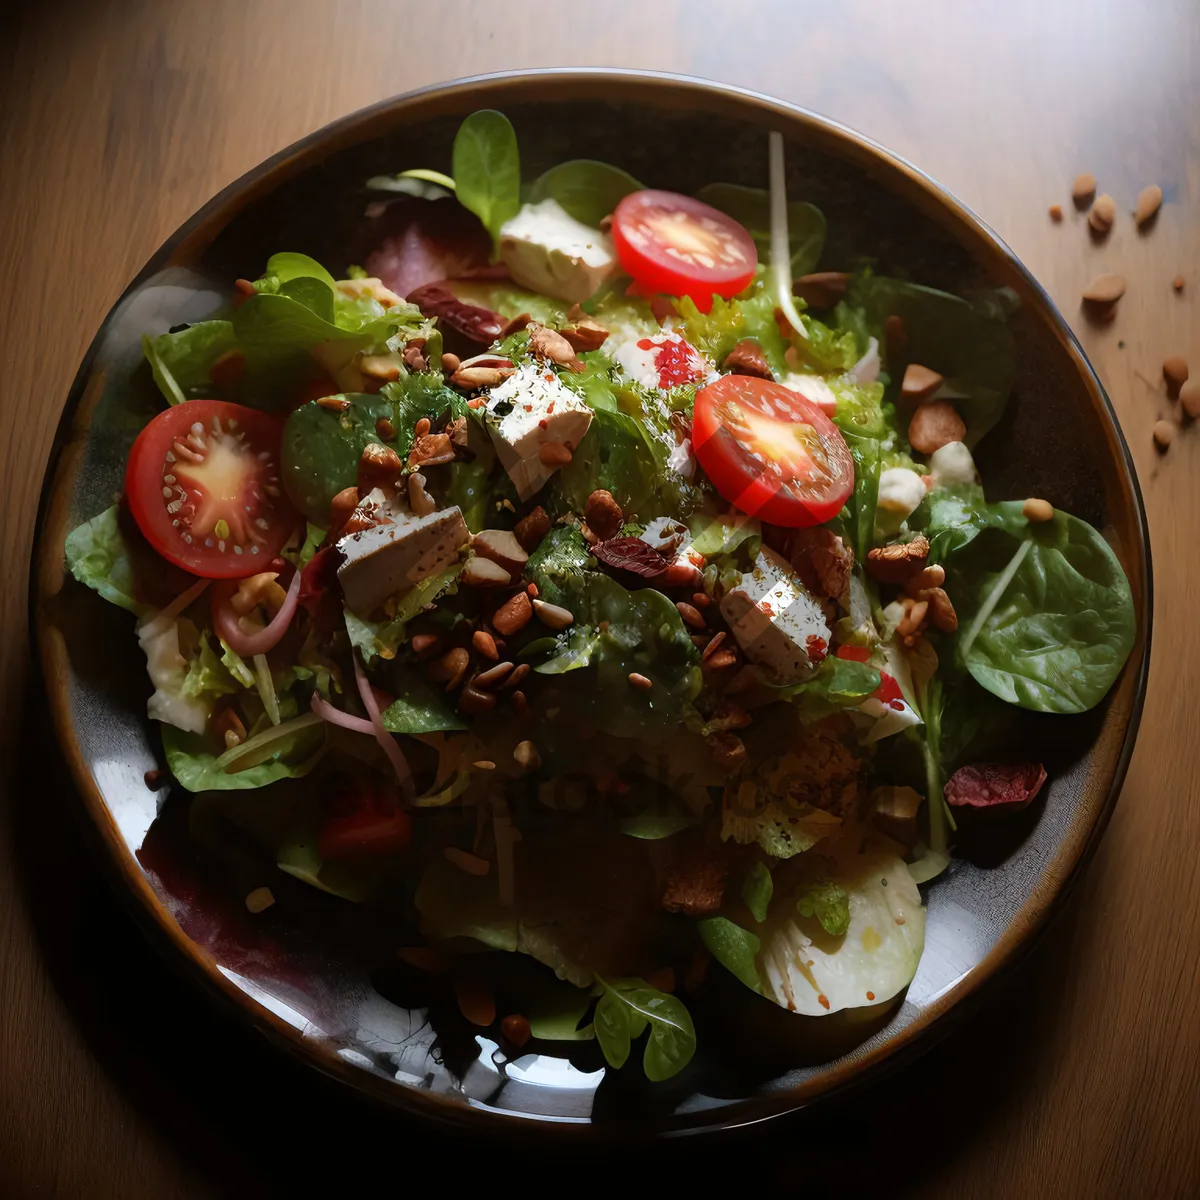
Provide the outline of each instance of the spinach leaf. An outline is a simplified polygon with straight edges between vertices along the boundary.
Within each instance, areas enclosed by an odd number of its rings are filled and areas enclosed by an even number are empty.
[[[1050,522],[1025,525],[1023,540],[1009,530],[1019,526],[1019,502],[993,506],[1009,528],[991,531],[955,558],[952,591],[960,619],[959,654],[968,671],[984,688],[1011,704],[1041,712],[1074,713],[1093,708],[1108,693],[1131,650],[1136,633],[1132,593],[1117,558],[1102,536],[1084,521],[1059,511]]]
[[[548,602],[561,605],[568,600],[568,593],[580,581],[589,557],[588,547],[578,527],[571,525],[555,525],[547,534],[527,560],[525,575],[538,586],[540,596]],[[532,644],[525,649],[532,652]]]
[[[700,920],[697,927],[703,942],[711,954],[744,985],[755,992],[762,993],[756,960],[761,948],[760,938],[724,917],[719,916]]]
[[[394,700],[381,715],[384,727],[392,733],[409,734],[423,734],[452,730],[465,730],[468,726],[448,702],[444,694],[434,691],[412,668],[397,666],[388,679],[388,685]]]
[[[371,859],[352,859],[325,861],[318,855],[313,837],[306,836],[285,842],[276,852],[276,864],[280,870],[317,889],[354,903],[361,903],[369,899],[379,885],[389,865],[387,858]]]
[[[756,559],[758,547],[761,542],[761,525],[754,517],[736,516],[732,522],[695,513],[689,520],[688,524],[692,537],[692,549],[707,558],[736,553],[746,542],[750,543],[746,548],[750,561]]]
[[[65,558],[72,575],[81,583],[97,592],[106,600],[139,615],[149,612],[151,607],[139,601],[135,595],[135,582],[131,550],[119,525],[118,508],[114,505],[71,531],[65,542]]]
[[[496,241],[502,225],[517,213],[520,207],[520,164],[516,135],[511,124],[503,114],[494,110],[480,110],[466,117],[458,129],[452,148],[452,170],[459,202],[478,217]]]
[[[877,690],[881,682],[880,672],[868,664],[830,656],[822,662],[813,676],[804,682],[773,688],[777,695],[794,702],[804,723],[811,723],[847,708],[855,707]]]
[[[600,995],[594,1018],[597,1039],[608,1063],[618,1069],[627,1061],[632,1043],[648,1026],[650,1031],[643,1057],[643,1067],[648,1080],[657,1082],[670,1078],[683,1069],[694,1055],[696,1044],[695,1030],[690,1015],[682,1002],[674,996],[657,991],[640,979],[599,980]]]
[[[703,186],[697,194],[697,198],[732,217],[745,227],[755,242],[761,261],[767,261],[770,251],[770,194],[768,190],[727,183],[714,183]],[[788,230],[792,273],[794,277],[809,273],[817,266],[824,246],[826,231],[826,222],[821,210],[808,202],[794,201],[788,204]]]
[[[617,204],[624,196],[642,189],[643,185],[626,172],[607,163],[588,159],[576,159],[561,163],[549,169],[535,180],[529,191],[528,202],[534,204],[549,198],[554,199],[574,219],[593,228],[614,211]]]
[[[304,254],[293,252],[280,252],[271,256],[268,260],[263,278],[258,281],[259,290],[279,291],[282,285],[298,279],[311,279],[324,285],[330,293],[336,290],[336,284],[334,278],[319,262]]]
[[[376,657],[391,659],[406,638],[407,624],[454,585],[465,564],[459,560],[442,573],[429,576],[396,599],[395,614],[385,621],[374,621],[357,616],[348,609],[344,610],[345,625],[351,642],[368,664]]]
[[[579,1029],[580,1023],[592,1004],[593,998],[591,991],[556,981],[554,987],[540,986],[525,1009],[533,1038],[549,1041],[574,1041],[595,1039],[595,1030],[591,1024]]]
[[[907,334],[906,361],[919,363],[943,374],[948,387],[963,396],[952,401],[967,425],[967,444],[973,447],[998,421],[1008,401],[1015,377],[1015,347],[1005,319],[1008,307],[989,296],[971,302],[950,294],[895,279],[867,273],[856,277],[834,315],[838,329],[854,331],[862,351],[868,335],[884,343],[884,323],[890,315],[901,317]],[[898,379],[897,364],[889,362],[889,368]]]
[[[695,821],[692,817],[678,811],[665,811],[648,809],[642,813],[624,818],[620,822],[620,831],[628,836],[645,840],[661,840],[694,825]]]
[[[599,645],[601,636],[599,631],[589,626],[576,624],[560,642],[556,642],[557,652],[553,657],[535,667],[534,671],[540,674],[557,675],[589,666],[594,653]]]
[[[796,894],[796,908],[801,916],[810,918],[815,917],[826,932],[832,936],[843,936],[848,929],[850,922],[849,898],[845,889],[839,884],[825,881],[812,881],[803,886]]]
[[[205,735],[189,733],[163,723],[160,728],[165,757],[171,773],[182,787],[191,792],[250,789],[262,787],[279,779],[301,777],[313,769],[325,752],[325,729],[323,725],[310,726],[287,738],[281,738],[268,759],[239,771],[227,771],[217,764],[219,756],[211,752]]]
[[[299,407],[289,417],[284,429],[281,452],[281,481],[290,499],[305,516],[317,524],[329,525],[331,500],[342,490],[355,485],[362,451],[368,444],[381,442],[375,425],[381,418],[394,419],[393,405],[386,396],[352,393],[344,396],[351,406],[343,412],[335,412],[313,401]]]
[[[773,877],[766,865],[760,862],[755,862],[743,882],[741,892],[742,898],[758,923],[765,921],[773,893]]]
[[[982,487],[973,483],[933,489],[909,520],[910,527],[925,534],[930,543],[930,561],[943,564],[954,554],[968,545],[985,529],[999,524],[998,513],[986,503]]]

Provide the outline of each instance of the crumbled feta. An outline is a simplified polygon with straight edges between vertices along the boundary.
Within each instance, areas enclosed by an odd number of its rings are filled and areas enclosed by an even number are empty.
[[[781,683],[793,683],[808,678],[829,649],[830,629],[821,605],[808,592],[787,561],[770,549],[761,549],[752,570],[742,575],[740,583],[725,594],[721,601],[721,610],[739,644],[750,660],[768,668]]]
[[[976,483],[978,476],[975,464],[969,448],[963,442],[951,442],[934,451],[930,458],[929,464],[935,487],[946,487]]]
[[[499,254],[516,282],[532,290],[569,302],[581,302],[591,295],[615,266],[615,252],[609,236],[574,219],[552,198],[534,204],[527,204],[500,229]]]
[[[530,363],[519,368],[512,376],[490,391],[486,409],[488,429],[500,457],[522,500],[529,499],[541,489],[561,464],[542,462],[541,447],[548,443],[558,443],[574,451],[588,431],[592,418],[592,410],[546,366]]]
[[[211,705],[201,698],[185,696],[183,689],[188,665],[180,650],[177,621],[155,618],[143,621],[138,630],[139,643],[146,656],[148,672],[155,689],[147,704],[147,712],[151,718],[192,733],[204,733]]]
[[[896,533],[905,519],[920,505],[926,494],[926,489],[921,476],[908,468],[894,467],[881,472],[878,489],[876,521],[877,531],[884,536],[890,536]]]
[[[387,509],[382,523],[342,538],[336,545],[346,558],[338,573],[347,609],[366,618],[392,597],[404,593],[428,577],[444,572],[454,563],[471,538],[459,508],[453,507],[423,516],[416,516],[393,506]]]
[[[647,388],[668,390],[681,384],[705,381],[710,382],[719,376],[713,365],[679,333],[669,330],[655,334],[631,336],[615,340],[610,337],[611,346],[605,346],[609,357],[629,379]]]

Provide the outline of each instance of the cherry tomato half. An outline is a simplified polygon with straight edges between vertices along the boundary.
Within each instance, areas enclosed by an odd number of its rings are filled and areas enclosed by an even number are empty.
[[[854,487],[854,465],[849,449],[834,423],[813,402],[780,384],[758,378],[730,374],[715,381],[696,393],[693,426],[693,447],[698,460],[721,495],[743,511],[769,523],[787,527],[806,527],[826,522],[839,512]]]
[[[721,211],[690,197],[666,191],[644,190],[624,196],[614,211],[611,232],[620,265],[645,292],[691,297],[702,313],[711,310],[713,293],[728,298],[745,289],[755,276],[758,250],[746,229]]]
[[[145,537],[160,555],[195,575],[208,578],[240,578],[266,570],[294,528],[298,517],[278,485],[282,424],[276,417],[232,403],[210,400],[190,400],[162,411],[143,429],[132,447],[124,479],[130,510]]]

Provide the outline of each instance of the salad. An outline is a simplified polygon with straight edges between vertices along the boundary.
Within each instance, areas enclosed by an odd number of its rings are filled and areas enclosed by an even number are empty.
[[[420,165],[367,182],[366,255],[336,276],[304,253],[276,253],[256,280],[238,279],[212,319],[145,336],[145,357],[164,404],[131,444],[121,501],[71,532],[65,554],[75,578],[135,614],[167,767],[190,799],[195,837],[238,837],[265,855],[256,912],[278,869],[346,903],[386,904],[402,959],[455,979],[464,1016],[507,1050],[592,1038],[613,1069],[636,1053],[652,1082],[679,1073],[697,1048],[690,1005],[721,972],[781,1008],[810,1017],[897,1004],[922,958],[925,915],[920,888],[949,867],[958,827],[1028,806],[1048,777],[1013,733],[1017,712],[1080,714],[1105,698],[1135,640],[1131,591],[1110,546],[1093,527],[1039,499],[987,497],[972,452],[1003,416],[1015,375],[1008,291],[958,297],[880,273],[871,262],[823,264],[824,216],[785,192],[782,137],[772,133],[762,186],[714,181],[693,197],[647,186],[614,165],[579,159],[523,179],[516,133],[502,113],[483,110],[462,121],[445,174]],[[534,963],[501,1008],[478,981],[515,955]]]

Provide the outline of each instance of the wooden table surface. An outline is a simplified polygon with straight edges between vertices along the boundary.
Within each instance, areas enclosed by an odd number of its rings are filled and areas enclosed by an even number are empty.
[[[0,424],[3,578],[0,593],[0,740],[4,808],[0,874],[0,1194],[102,1197],[297,1194],[374,1169],[402,1190],[426,1177],[462,1179],[506,1152],[448,1147],[419,1130],[365,1113],[221,1022],[157,960],[102,882],[75,829],[70,791],[39,786],[40,702],[28,682],[27,566],[43,467],[75,367],[111,303],[160,242],[212,194],[262,159],[329,120],[394,93],[460,75],[533,65],[622,65],[692,73],[777,94],[858,128],[916,163],[961,196],[1017,251],[1071,320],[1106,384],[1132,448],[1149,512],[1156,572],[1154,658],[1142,732],[1118,809],[1087,879],[1030,961],[961,1029],[918,1064],[863,1093],[724,1153],[732,1177],[816,1195],[884,1190],[942,1196],[1200,1196],[1200,757],[1194,672],[1200,665],[1200,428],[1183,428],[1165,457],[1151,447],[1152,421],[1178,411],[1165,397],[1160,364],[1172,352],[1200,359],[1200,6],[1193,0],[1146,3],[772,0],[746,6],[715,0],[540,5],[366,0],[214,0],[201,4],[40,2],[23,19],[0,18]],[[1071,178],[1086,169],[1115,197],[1121,215],[1107,244],[1095,246],[1068,202]],[[1094,273],[1112,269],[1130,280],[1114,324],[1099,330],[1079,319],[1079,292]],[[1153,232],[1139,236],[1127,214],[1141,186],[1160,182],[1167,202]],[[627,1182],[667,1170],[680,1179],[695,1157],[623,1167]],[[576,1188],[595,1168],[577,1159],[552,1177]],[[1053,201],[1068,209],[1061,226],[1047,219]]]

